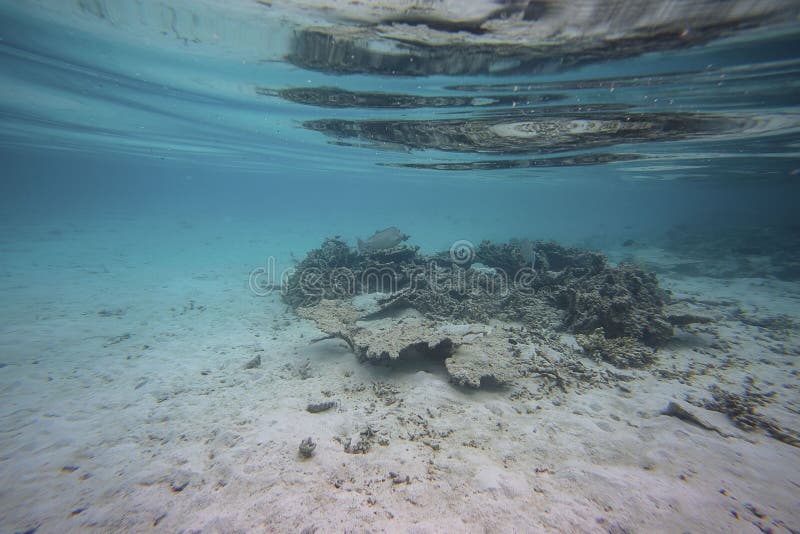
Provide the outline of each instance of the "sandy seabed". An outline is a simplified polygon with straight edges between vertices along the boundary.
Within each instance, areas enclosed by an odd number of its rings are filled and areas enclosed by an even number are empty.
[[[645,369],[623,371],[633,379],[619,386],[522,396],[516,388],[477,390],[454,387],[440,363],[417,361],[391,367],[359,363],[342,341],[309,342],[321,334],[311,323],[294,317],[275,294],[260,298],[248,292],[249,261],[221,261],[214,265],[148,262],[122,256],[101,265],[76,253],[38,258],[35,245],[19,248],[5,241],[6,264],[0,281],[3,297],[0,360],[0,532],[609,532],[800,532],[800,449],[758,432],[744,432],[720,413],[696,409],[718,432],[661,413],[671,400],[707,396],[712,383],[736,392],[749,383],[775,394],[761,412],[790,428],[800,428],[797,368],[800,350],[796,332],[774,329],[743,318],[795,316],[800,302],[799,286],[768,279],[661,278],[661,284],[716,318],[712,324],[688,327],[658,352],[658,362]],[[298,455],[299,443],[309,436],[318,444],[311,459]],[[309,414],[308,403],[334,401],[333,409]],[[369,442],[366,453],[347,452],[347,443]],[[586,358],[587,367],[607,366]],[[244,368],[258,356],[260,366]]]

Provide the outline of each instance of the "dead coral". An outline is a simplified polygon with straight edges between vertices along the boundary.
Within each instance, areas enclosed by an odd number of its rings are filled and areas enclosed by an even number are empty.
[[[763,393],[747,386],[743,394],[737,394],[725,390],[714,384],[710,389],[713,400],[704,402],[704,408],[726,414],[737,427],[746,431],[754,431],[761,428],[770,436],[783,442],[796,447],[800,447],[800,432],[782,427],[777,421],[758,413],[757,408],[765,406],[771,402],[774,392]]]
[[[303,440],[302,440],[298,448],[299,455],[304,458],[310,458],[313,454],[316,447],[316,444],[311,437],[309,437]]]
[[[452,338],[445,333],[438,331],[436,324],[426,319],[413,310],[400,310],[399,315],[395,315],[370,319],[359,316],[351,306],[349,301],[337,301],[327,300],[321,302],[318,306],[299,308],[298,315],[315,321],[318,327],[328,335],[315,341],[327,338],[338,338],[344,340],[360,360],[395,360],[421,353],[433,357],[446,358],[452,351]]]
[[[628,265],[622,265],[615,268],[607,268],[602,272],[580,280],[565,289],[561,295],[566,301],[567,315],[565,323],[573,332],[586,333],[602,326],[607,337],[614,338],[626,337],[640,340],[651,346],[661,345],[673,336],[673,327],[664,315],[664,307],[667,298],[665,292],[659,289],[655,276]]]
[[[662,344],[673,335],[673,327],[666,318],[664,308],[668,300],[667,292],[660,289],[656,276],[629,265],[609,266],[604,256],[596,252],[564,247],[553,243],[512,241],[507,244],[480,243],[475,258],[489,266],[501,269],[517,280],[523,269],[528,269],[530,289],[525,293],[535,294],[545,298],[551,306],[563,312],[563,327],[571,332],[588,334],[602,327],[607,338],[632,337],[654,347]]]
[[[365,430],[361,431],[355,441],[353,437],[335,436],[334,440],[340,443],[343,447],[344,452],[350,454],[365,454],[369,452],[373,446],[374,442],[382,440],[371,426],[367,426]]]
[[[320,248],[310,251],[289,277],[285,285],[282,296],[283,300],[292,307],[312,305],[325,298],[340,298],[348,296],[350,289],[347,284],[349,279],[348,270],[355,264],[358,254],[350,249],[343,241],[333,238],[328,238],[322,244]],[[343,280],[331,275],[341,269],[345,276]]]
[[[430,256],[420,255],[416,247],[403,246],[357,254],[339,239],[326,239],[321,248],[310,252],[287,282],[282,298],[293,308],[315,306],[325,300],[342,299],[366,293],[381,292],[389,295],[379,304],[382,310],[413,308],[430,319],[486,322],[491,318],[520,321],[536,329],[562,329],[576,333],[589,334],[602,327],[607,338],[633,338],[655,347],[670,338],[673,331],[664,309],[668,296],[660,287],[654,275],[626,265],[614,267],[608,265],[604,256],[598,253],[543,242],[513,241],[506,244],[480,243],[473,258],[489,268],[471,268],[470,262],[457,263],[447,252]]]
[[[585,353],[596,360],[606,361],[620,368],[643,367],[651,363],[655,360],[654,350],[629,337],[623,337],[607,339],[602,328],[598,328],[589,335],[580,334],[576,335],[576,340],[583,349]]]
[[[607,267],[606,259],[602,254],[581,249],[565,247],[553,242],[532,242],[526,239],[521,240],[513,239],[506,243],[494,243],[487,241],[481,242],[476,251],[475,260],[487,265],[500,269],[509,274],[515,274],[523,268],[531,268],[540,275],[537,285],[540,288],[561,280],[566,276],[577,278],[599,273]]]
[[[320,249],[311,252],[289,279],[284,299],[300,316],[313,320],[326,335],[317,340],[333,338],[343,339],[360,360],[390,362],[418,357],[442,362],[453,384],[471,387],[510,386],[523,377],[534,377],[540,393],[597,383],[609,384],[619,379],[608,371],[587,368],[572,351],[557,340],[556,330],[579,332],[578,339],[586,354],[619,367],[641,367],[654,361],[654,350],[644,344],[656,344],[672,334],[664,313],[665,294],[659,289],[655,277],[628,266],[611,267],[599,253],[525,240],[502,244],[482,243],[474,256],[465,260],[447,253],[428,256],[419,254],[417,248],[404,246],[353,253],[340,239],[327,239]],[[482,266],[470,262],[480,258]]]
[[[717,385],[712,385],[710,389],[713,399],[705,403],[704,408],[726,414],[737,427],[743,430],[752,431],[761,427],[762,418],[756,411],[756,407],[768,405],[774,393],[762,393],[746,388],[743,394],[737,394],[724,390]]]
[[[496,328],[479,324],[459,324],[429,320],[411,307],[401,307],[394,299],[384,299],[387,307],[363,316],[358,316],[351,304],[351,300],[323,301],[317,306],[298,308],[298,315],[314,320],[319,328],[328,334],[319,340],[327,338],[338,338],[344,340],[361,361],[393,361],[421,356],[430,359],[442,361],[453,383],[475,387],[490,384],[504,385],[529,372],[530,362],[516,351],[509,349],[508,335]]]

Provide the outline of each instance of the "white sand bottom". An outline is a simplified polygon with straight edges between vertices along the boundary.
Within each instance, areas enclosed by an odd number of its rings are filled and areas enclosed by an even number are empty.
[[[3,281],[6,298],[14,305],[3,311],[0,344],[0,532],[263,532],[403,531],[408,532],[798,532],[800,528],[800,450],[759,432],[743,433],[720,414],[705,413],[732,438],[659,414],[671,399],[707,395],[707,386],[715,382],[738,393],[747,375],[778,395],[765,412],[798,429],[797,337],[776,339],[768,329],[742,324],[730,315],[732,301],[752,312],[767,302],[777,311],[797,309],[798,287],[772,281],[750,280],[726,283],[697,279],[664,281],[678,295],[717,301],[718,322],[680,334],[651,369],[623,372],[636,377],[625,388],[600,388],[537,399],[516,389],[481,391],[453,388],[440,365],[407,364],[399,369],[362,364],[338,341],[308,342],[320,333],[308,322],[295,320],[275,296],[255,297],[247,291],[247,263],[154,275],[121,276],[118,269],[91,275],[81,266],[66,269],[41,292],[39,285],[12,271]],[[363,431],[373,446],[365,454],[348,454],[341,442],[358,442]],[[297,445],[308,436],[318,443],[312,459],[301,459]],[[305,411],[308,402],[337,401],[337,407],[317,415]],[[671,378],[658,370],[706,369],[692,378]],[[260,368],[243,369],[254,356],[262,356]]]

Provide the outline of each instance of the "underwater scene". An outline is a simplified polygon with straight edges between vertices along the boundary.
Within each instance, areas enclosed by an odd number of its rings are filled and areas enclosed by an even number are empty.
[[[0,533],[130,532],[209,533],[291,532],[536,533],[800,533],[800,0],[0,0]]]

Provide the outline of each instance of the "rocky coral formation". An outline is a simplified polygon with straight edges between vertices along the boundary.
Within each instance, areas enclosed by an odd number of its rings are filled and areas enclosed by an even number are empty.
[[[567,316],[565,322],[573,332],[584,332],[602,327],[606,336],[612,338],[626,337],[640,340],[651,346],[661,345],[673,335],[672,325],[663,314],[666,297],[665,293],[659,289],[655,276],[628,265],[624,265],[613,269],[607,269],[577,281],[560,294],[567,304]]]
[[[482,242],[469,262],[457,262],[447,253],[430,256],[420,255],[416,247],[400,246],[359,255],[339,239],[327,239],[320,248],[314,250],[300,263],[284,289],[283,299],[293,307],[311,306],[325,300],[336,300],[374,292],[386,293],[382,308],[413,308],[429,318],[484,322],[491,316],[534,324],[534,326],[589,334],[602,327],[607,338],[628,337],[656,347],[671,337],[673,328],[664,312],[668,294],[659,288],[656,276],[628,265],[610,266],[602,254],[550,243],[515,241],[505,244]],[[536,259],[531,263],[522,256],[524,247]]]
[[[659,288],[656,276],[629,265],[609,266],[603,254],[574,248],[568,248],[552,243],[531,243],[525,240],[504,244],[481,243],[476,257],[485,264],[517,273],[528,266],[522,254],[523,248],[530,248],[535,259],[531,268],[530,284],[533,292],[546,300],[550,306],[562,311],[563,328],[575,333],[589,334],[601,327],[608,338],[629,337],[655,347],[672,337],[673,329],[664,312],[669,294]]]
[[[442,361],[453,383],[474,387],[511,384],[519,377],[537,373],[562,387],[572,362],[556,365],[537,353],[537,347],[555,343],[556,332],[575,332],[585,353],[622,368],[644,366],[654,360],[654,348],[672,335],[672,326],[665,315],[666,293],[659,289],[655,276],[629,266],[609,266],[603,254],[546,243],[524,240],[501,244],[486,242],[462,255],[454,251],[428,256],[419,254],[417,247],[400,246],[357,254],[339,239],[326,239],[320,248],[310,252],[287,282],[282,298],[301,316],[313,320],[328,338],[342,338],[361,360],[388,361],[421,356]],[[508,333],[511,323],[518,325],[521,333]]]
[[[324,298],[346,297],[350,292],[346,285],[347,279],[340,281],[333,274],[339,269],[347,269],[355,264],[358,254],[345,243],[338,239],[325,239],[320,248],[310,251],[283,288],[283,300],[292,307],[303,306],[318,302]]]
[[[406,358],[421,357],[436,359],[443,362],[453,383],[474,387],[489,384],[505,385],[510,383],[530,370],[535,352],[532,348],[527,351],[527,357],[522,357],[519,350],[509,351],[508,335],[492,325],[447,323],[429,319],[410,307],[398,309],[394,300],[383,299],[376,310],[360,316],[352,300],[325,300],[314,306],[297,308],[298,314],[314,321],[327,335],[323,338],[338,338],[344,340],[362,361],[393,361]]]
[[[367,316],[358,316],[348,301],[325,300],[314,306],[297,309],[299,315],[314,320],[320,328],[332,337],[344,340],[361,360],[394,360],[419,354],[443,358],[449,356],[452,351],[452,342],[449,336],[438,329],[436,323],[425,318],[413,310],[408,310],[392,316],[371,319]]]

